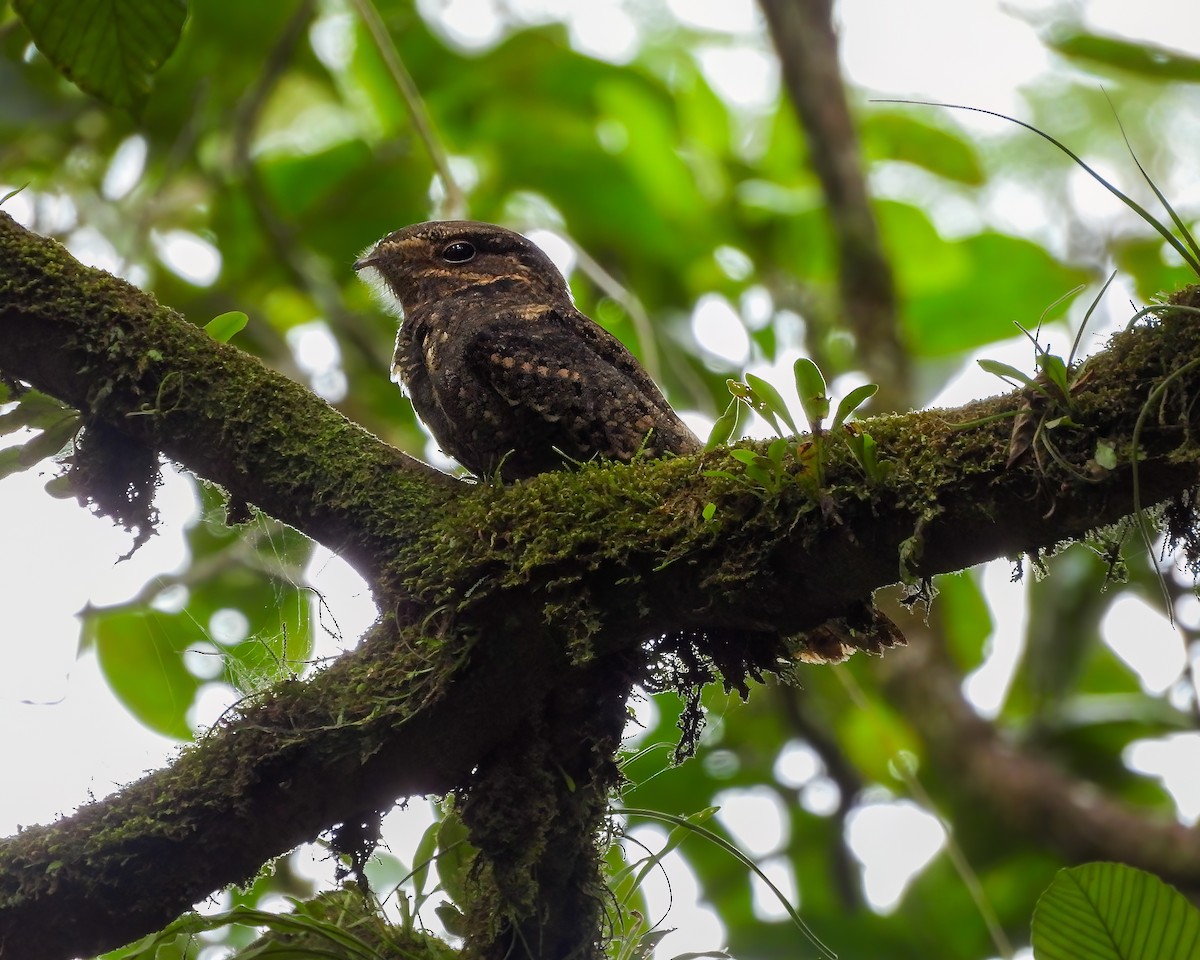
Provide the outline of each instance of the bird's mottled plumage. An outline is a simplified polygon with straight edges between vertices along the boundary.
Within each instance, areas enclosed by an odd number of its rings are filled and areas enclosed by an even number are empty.
[[[444,450],[477,475],[499,473],[506,479],[524,478],[563,466],[563,455],[577,461],[599,456],[627,462],[640,452],[648,456],[699,452],[702,444],[680,420],[649,376],[622,342],[574,308],[566,282],[542,250],[521,235],[495,225],[468,221],[436,221],[409,226],[384,237],[354,265],[356,270],[373,269],[404,311],[393,360],[393,373],[409,394],[415,409]]]

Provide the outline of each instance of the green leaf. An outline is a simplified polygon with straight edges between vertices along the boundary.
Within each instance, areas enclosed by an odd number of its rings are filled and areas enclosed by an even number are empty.
[[[673,825],[663,846],[658,853],[660,859],[677,848],[689,836],[697,834],[697,827],[711,819],[720,810],[719,806],[713,805],[683,816]]]
[[[205,638],[202,630],[185,614],[119,608],[115,611],[91,610],[84,619],[84,644],[95,646],[98,661],[105,678],[118,697],[142,723],[159,733],[182,740],[191,740],[192,733],[186,715],[200,684],[185,668],[181,655],[193,642]]]
[[[438,835],[441,825],[441,821],[435,821],[425,831],[415,850],[413,857],[413,867],[411,877],[418,906],[424,898],[425,885],[428,878],[430,867],[433,863],[438,841]]]
[[[783,420],[795,435],[798,431],[797,427],[781,395],[770,383],[748,372],[745,376],[747,385],[752,389],[751,398],[756,410],[765,415],[770,419],[774,428],[780,432],[776,417]]]
[[[958,663],[974,663],[978,656],[978,652],[992,633],[994,626],[991,610],[980,586],[981,572],[976,568],[969,571],[937,577],[938,603],[945,612],[945,639],[948,654]]]
[[[1066,363],[1069,368],[1076,360],[1083,335],[1095,311],[1117,274],[1117,270],[1113,270],[1089,305],[1077,331]]]
[[[736,396],[730,402],[721,416],[716,420],[705,444],[705,452],[727,444],[737,429],[742,414],[742,404]]]
[[[641,889],[648,875],[655,869],[660,869],[661,862],[669,854],[679,847],[682,842],[692,836],[698,834],[702,824],[711,819],[719,810],[719,806],[710,806],[680,818],[673,824],[663,845],[655,852],[648,855],[634,877],[625,897],[626,903],[635,892]]]
[[[970,350],[1012,336],[1012,318],[1027,315],[1031,304],[1052,303],[1065,291],[1092,279],[1086,271],[1061,265],[1042,247],[1032,241],[990,231],[956,240],[947,240],[940,235],[923,211],[894,201],[881,201],[876,205],[885,241],[905,254],[895,259],[898,287],[905,291],[904,331],[914,356],[941,357]],[[966,297],[972,304],[970,322],[955,318]]]
[[[934,103],[919,101],[905,101],[911,103],[922,103],[926,105],[967,111],[999,118],[1030,131],[1048,142],[1135,213],[1147,224],[1155,229],[1192,269],[1196,274],[1200,276],[1200,257],[1165,225],[1137,202],[1104,177],[1064,143],[1048,133],[1031,124],[998,112],[977,107],[956,104]],[[1147,181],[1158,199],[1163,200],[1163,195],[1147,176]],[[1173,210],[1168,207],[1173,219],[1180,223]],[[1011,270],[1005,280],[1011,284]],[[1134,161],[1142,168],[1135,155]],[[1028,295],[1028,290],[1023,290],[1024,295]]]
[[[1060,399],[1066,401],[1069,397],[1070,388],[1067,368],[1064,359],[1058,355],[1047,353],[1039,353],[1037,357],[1037,364],[1049,381],[1057,387],[1060,393]]]
[[[187,0],[14,0],[14,9],[23,20],[39,50],[59,72],[84,91],[115,106],[134,112],[143,104],[152,86],[152,78],[178,44],[187,15]]]
[[[465,936],[467,932],[467,926],[464,915],[458,907],[448,902],[442,902],[434,906],[434,911],[441,922],[446,931],[455,936]]]
[[[865,402],[878,392],[878,384],[865,384],[856,388],[846,395],[838,405],[830,429],[835,431],[842,426],[852,413]]]
[[[1010,382],[1015,381],[1027,387],[1035,389],[1044,394],[1045,390],[1032,378],[1014,366],[1000,361],[985,358],[977,361],[978,365],[984,370]]]
[[[50,496],[56,499],[69,499],[77,496],[78,491],[70,474],[63,474],[52,478],[44,484],[44,490]]]
[[[1182,53],[1139,40],[1129,40],[1073,31],[1054,31],[1046,40],[1049,46],[1068,57],[1090,61],[1143,76],[1166,80],[1200,82],[1200,60]]]
[[[239,953],[240,957],[251,958],[270,956],[277,959],[324,956],[335,956],[351,960],[378,960],[379,954],[372,946],[335,923],[320,916],[316,902],[303,903],[288,897],[294,908],[294,913],[273,913],[239,904],[230,910],[203,916],[193,913],[184,914],[157,933],[151,934],[119,952],[123,960],[172,960],[190,955],[189,950],[175,951],[177,946],[190,946],[199,932],[216,930],[229,925],[265,927],[277,934],[293,936],[328,944],[328,948],[319,950],[305,946],[293,948],[286,942],[260,941],[257,947]]]
[[[817,365],[809,358],[799,358],[794,365],[794,374],[797,392],[812,431],[817,432],[829,411],[826,382]]]
[[[764,490],[770,491],[775,489],[774,479],[768,471],[757,465],[752,465],[746,467],[746,474],[756,485]]]
[[[42,433],[27,442],[21,449],[20,462],[23,467],[30,467],[44,459],[60,452],[74,437],[83,425],[82,417],[77,413],[70,411],[67,416],[46,427]]]
[[[705,522],[712,522],[715,516],[717,508],[715,503],[711,502],[708,502],[703,509],[702,516]]]
[[[45,425],[43,431],[21,445],[8,447],[0,451],[0,478],[28,469],[46,458],[58,454],[76,434],[82,426],[82,417],[72,409],[59,406],[56,412],[59,418]]]
[[[746,383],[730,378],[726,379],[726,386],[730,394],[737,399],[750,404],[752,396],[752,391]]]
[[[21,471],[25,468],[21,461],[21,455],[22,447],[16,446],[0,449],[0,479]]]
[[[477,849],[468,842],[468,830],[458,813],[452,810],[443,817],[438,829],[438,857],[436,861],[436,868],[442,888],[454,903],[464,905],[469,901],[468,880],[476,859]]]
[[[794,368],[794,375],[798,396],[803,400],[809,397],[824,396],[827,388],[824,378],[816,364],[808,358],[800,358],[795,361]]]
[[[767,458],[771,463],[777,467],[782,463],[783,457],[789,445],[789,439],[784,437],[779,437],[770,444],[768,448]]]
[[[730,450],[730,455],[736,460],[743,464],[745,476],[758,486],[769,491],[776,491],[779,486],[779,478],[777,465],[767,458],[753,450],[742,448]]]
[[[5,193],[0,199],[0,207],[2,207],[8,200],[24,191],[29,185],[29,181]],[[7,389],[0,385],[0,402],[4,402],[7,398]]]
[[[983,184],[985,177],[974,147],[962,135],[902,113],[879,110],[867,113],[857,119],[864,152],[870,160],[890,160],[911,163],[953,181],[974,186]]]
[[[260,160],[263,182],[271,198],[280,209],[295,218],[318,211],[322,202],[346,183],[368,160],[370,148],[359,139],[335,144],[327,149],[314,153],[299,153],[289,150],[265,156]]]
[[[1200,955],[1200,913],[1181,893],[1149,873],[1116,863],[1093,863],[1060,871],[1039,899],[1032,919],[1032,943],[1036,960],[1196,960]]]
[[[217,316],[204,325],[204,329],[212,339],[224,343],[228,342],[248,324],[248,316],[242,311],[230,311]]]
[[[1098,440],[1096,446],[1093,458],[1097,464],[1107,470],[1112,470],[1116,468],[1117,464],[1117,458],[1115,449],[1112,443],[1106,440]]]
[[[884,471],[878,459],[877,450],[877,443],[869,433],[853,431],[847,428],[844,435],[857,461],[869,480],[873,482],[883,478]]]
[[[28,390],[20,396],[16,407],[0,417],[0,435],[12,432],[26,426],[45,429],[61,420],[66,412],[72,409],[55,398],[36,390]]]

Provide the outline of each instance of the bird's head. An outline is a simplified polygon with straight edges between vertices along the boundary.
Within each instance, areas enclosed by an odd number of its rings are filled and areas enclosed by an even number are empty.
[[[543,250],[518,233],[492,224],[469,221],[433,221],[407,226],[384,237],[355,262],[353,268],[397,302],[405,313],[464,293],[493,291],[507,296],[528,297],[531,301],[551,303],[570,296],[566,282]]]

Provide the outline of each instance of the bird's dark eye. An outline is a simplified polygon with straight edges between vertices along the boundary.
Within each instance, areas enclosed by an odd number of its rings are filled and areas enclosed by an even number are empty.
[[[476,251],[474,246],[469,242],[460,240],[449,244],[442,250],[442,259],[450,263],[464,263],[470,261],[475,255]]]

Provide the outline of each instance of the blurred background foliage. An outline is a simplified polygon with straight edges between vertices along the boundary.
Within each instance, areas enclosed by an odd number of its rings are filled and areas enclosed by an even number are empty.
[[[438,456],[387,372],[396,319],[380,311],[349,268],[359,251],[392,229],[445,211],[446,191],[383,56],[350,2],[255,3],[205,0],[191,3],[179,43],[150,83],[125,83],[123,109],[83,93],[53,69],[15,13],[0,3],[0,190],[29,185],[4,207],[35,230],[61,238],[79,257],[125,276],[198,324],[231,309],[251,317],[235,344],[308,385],[387,441],[427,458]],[[839,322],[836,264],[823,196],[791,104],[781,92],[748,104],[722,94],[700,51],[724,48],[774,56],[760,16],[746,33],[707,28],[660,1],[618,7],[632,38],[617,54],[596,55],[555,4],[489,4],[493,33],[470,41],[454,25],[449,3],[378,0],[377,7],[467,201],[463,214],[533,232],[567,268],[579,306],[626,342],[701,430],[726,404],[725,378],[813,356],[833,384],[861,382],[854,339]],[[983,918],[989,908],[1013,945],[1026,944],[1034,899],[1071,855],[977,800],[940,761],[928,719],[903,691],[905,671],[859,657],[838,670],[807,668],[799,689],[768,684],[746,703],[709,691],[710,722],[699,757],[668,769],[669,748],[650,749],[628,761],[626,805],[686,815],[716,804],[778,818],[773,848],[753,852],[827,944],[846,957],[982,958],[1002,953]],[[1014,319],[1034,328],[1044,310],[1079,284],[1091,285],[1078,304],[1050,314],[1047,330],[1061,344],[1111,267],[1139,305],[1188,281],[1187,271],[1140,221],[1088,214],[1077,168],[1031,134],[996,121],[986,128],[948,110],[866,102],[871,91],[849,89],[865,170],[900,298],[900,337],[913,362],[912,405],[926,404],[961,373],[974,351],[1012,338]],[[205,683],[245,692],[308,667],[319,621],[336,634],[336,605],[325,616],[303,573],[312,545],[263,516],[236,530],[223,525],[219,494],[199,485],[200,517],[186,532],[191,566],[151,582],[124,606],[84,610],[81,645],[94,647],[113,692],[149,727],[182,739],[193,734],[189,708]],[[1127,584],[1106,584],[1110,564],[1080,546],[1048,562],[1049,578],[1026,576],[1027,618],[1010,656],[1011,684],[980,711],[1004,742],[1033,752],[1153,821],[1181,816],[1170,792],[1129,767],[1129,745],[1196,728],[1196,605],[1189,580],[1172,583],[1181,633],[1174,675],[1153,687],[1099,635],[1111,607],[1131,594],[1161,605],[1151,566],[1126,530]],[[1200,62],[1085,30],[1068,18],[1040,28],[1056,68],[1022,87],[1023,118],[1052,133],[1143,197],[1112,115],[1114,107],[1146,167],[1188,213],[1180,172],[1195,160],[1171,134],[1173,113],[1194,100]],[[798,957],[802,940],[741,863],[697,837],[678,852],[725,932],[706,947],[746,960]],[[959,686],[994,655],[995,628],[981,571],[943,578],[933,609],[903,625]],[[851,839],[864,810],[935,813],[976,876],[989,907],[981,910],[937,831],[925,857]],[[876,857],[913,860],[911,884],[887,906],[866,903],[861,862]],[[679,704],[665,694],[638,712],[647,723],[630,748],[674,743]],[[306,889],[282,864],[237,901]],[[378,882],[397,882],[415,854],[396,848],[376,864]],[[739,844],[745,840],[719,813],[708,825]],[[900,815],[880,836],[916,830]]]

